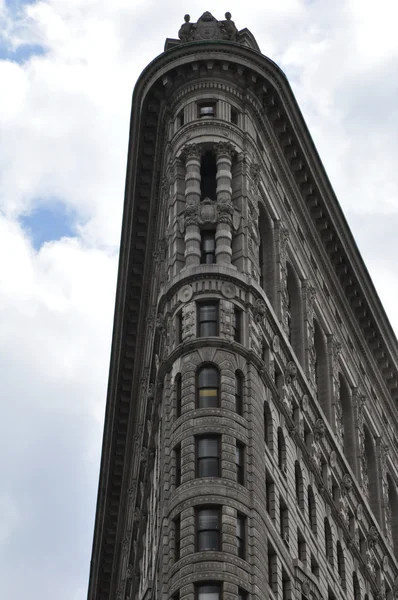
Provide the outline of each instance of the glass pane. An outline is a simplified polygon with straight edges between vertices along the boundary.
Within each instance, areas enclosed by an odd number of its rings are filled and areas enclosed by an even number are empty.
[[[205,323],[200,323],[199,332],[199,337],[217,336],[217,323],[215,322],[203,322]]]
[[[209,550],[218,550],[219,544],[218,545],[219,537],[218,531],[205,531],[199,532],[198,539],[198,551]]]
[[[200,107],[200,115],[213,115],[214,113],[214,106],[204,106]]]
[[[200,305],[199,308],[199,320],[200,322],[207,321],[215,321],[217,317],[217,306],[214,304],[208,304],[204,305]]]
[[[201,458],[198,462],[198,477],[219,477],[219,458]]]
[[[236,536],[241,539],[243,539],[244,533],[244,526],[243,519],[240,517],[237,518],[236,527]]]
[[[198,530],[203,530],[218,529],[218,509],[201,509],[198,514]]]
[[[214,252],[215,248],[215,236],[214,232],[208,232],[206,233],[202,233],[202,242],[203,250],[206,252]]]
[[[218,585],[207,585],[203,584],[198,586],[198,600],[219,600],[220,596],[220,586]]]
[[[218,388],[219,374],[217,369],[213,367],[204,367],[199,373],[198,380],[199,388],[209,387],[207,388]]]
[[[200,389],[199,392],[198,404],[198,408],[218,408],[218,389]]]
[[[219,446],[217,438],[202,438],[198,440],[198,458],[209,457],[218,457],[218,446]]]
[[[236,464],[238,465],[242,465],[243,451],[242,447],[238,445],[236,447]]]

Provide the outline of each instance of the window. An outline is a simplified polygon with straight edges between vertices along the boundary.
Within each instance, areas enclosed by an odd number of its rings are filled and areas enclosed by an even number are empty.
[[[244,559],[246,554],[245,547],[245,538],[246,518],[242,515],[238,513],[237,517],[236,526],[237,553],[240,558]]]
[[[236,442],[236,461],[235,459],[236,467],[236,479],[238,484],[244,485],[244,452],[245,448],[244,445],[239,442]]]
[[[316,536],[317,530],[317,524],[316,503],[314,493],[311,486],[308,486],[308,512],[309,524],[312,531]]]
[[[280,532],[281,538],[287,547],[289,547],[290,540],[289,539],[289,521],[288,508],[284,500],[280,497],[279,509],[280,523]]]
[[[201,161],[200,175],[201,201],[202,201],[208,198],[214,201],[217,199],[217,167],[216,156],[212,152],[208,151],[202,156]]]
[[[338,574],[340,578],[340,582],[344,590],[346,588],[345,567],[345,563],[344,554],[340,541],[337,541],[336,547],[337,561]]]
[[[295,463],[295,492],[297,505],[303,512],[304,508],[304,487],[302,471],[300,465],[297,460]]]
[[[248,593],[247,591],[242,589],[243,588],[238,588],[238,600],[247,600],[248,598]]]
[[[180,486],[181,484],[181,444],[179,444],[175,447],[174,451],[175,457],[175,486],[176,488]]]
[[[278,579],[277,560],[277,556],[275,550],[272,545],[268,542],[267,552],[268,556],[268,584],[271,590],[276,594],[278,590]]]
[[[209,436],[207,437],[198,437],[196,440],[196,477],[220,477],[220,436]]]
[[[279,468],[285,476],[287,474],[286,455],[286,445],[283,433],[281,427],[278,427],[277,435],[278,445],[278,464]]]
[[[266,510],[269,515],[272,519],[275,519],[275,485],[274,481],[270,475],[267,470],[266,475],[266,479],[265,483],[266,487]]]
[[[215,246],[216,248],[215,239],[215,231],[201,231],[201,264],[213,264],[216,262],[215,253]]]
[[[238,125],[238,112],[236,109],[232,108],[231,109],[231,123],[235,125]]]
[[[222,588],[220,583],[207,582],[202,584],[195,584],[195,600],[221,600],[221,592]]]
[[[234,341],[239,342],[237,343],[242,343],[242,312],[238,307],[234,307]]]
[[[173,594],[171,598],[171,600],[179,600],[180,598],[180,590],[179,590]],[[127,597],[129,597],[128,595]]]
[[[235,376],[235,410],[238,415],[243,415],[243,375],[240,371],[236,371]]]
[[[178,128],[183,126],[185,121],[184,116],[184,110],[181,110],[177,117]]]
[[[182,387],[182,382],[181,373],[177,373],[175,380],[176,400],[176,416],[177,418],[181,416],[181,409]]]
[[[197,408],[213,408],[219,406],[219,372],[217,368],[212,366],[205,366],[200,369],[197,376]]]
[[[181,522],[181,518],[179,514],[174,520],[174,559],[176,563],[180,558],[180,538]]]
[[[208,117],[215,117],[216,115],[216,103],[211,101],[206,102],[198,104],[198,116],[199,118]]]
[[[298,550],[298,556],[299,560],[305,564],[306,564],[307,558],[307,545],[304,537],[300,530],[297,530]]]
[[[198,337],[218,336],[218,302],[209,302],[207,303],[202,303],[198,304]]]
[[[324,521],[325,548],[325,553],[329,563],[333,566],[334,562],[333,551],[333,540],[331,527],[329,522],[327,518],[325,518]]]
[[[270,409],[268,402],[264,401],[264,411],[263,415],[264,421],[264,438],[266,446],[270,449],[271,449],[272,439],[272,417]]]
[[[196,520],[197,542],[197,551],[205,551],[212,550],[216,551],[220,549],[220,509],[217,507],[208,507],[204,508],[196,509]]]
[[[182,309],[177,313],[176,318],[176,344],[178,344],[182,343],[183,339],[183,314]]]

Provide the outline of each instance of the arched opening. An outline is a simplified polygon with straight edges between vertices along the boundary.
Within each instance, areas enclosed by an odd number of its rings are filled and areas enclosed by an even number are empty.
[[[388,497],[390,508],[390,521],[392,537],[393,544],[395,556],[398,558],[398,501],[397,488],[393,480],[389,474],[387,474],[388,490]]]
[[[329,522],[326,517],[324,520],[324,526],[325,548],[325,554],[327,559],[329,563],[333,566],[334,562],[333,543],[333,539],[331,527]]]
[[[308,518],[310,527],[312,532],[316,535],[317,533],[317,518],[316,503],[314,493],[312,487],[309,485],[307,489],[308,505]]]
[[[220,377],[218,368],[213,365],[205,365],[199,369],[197,373],[196,394],[196,408],[215,408],[219,406],[219,399]]]
[[[274,305],[274,266],[275,262],[274,237],[272,223],[271,219],[262,205],[260,203],[259,208],[259,233],[260,237],[259,252],[260,284],[272,305]]]
[[[367,426],[365,424],[364,429],[364,442],[368,476],[368,497],[371,508],[378,521],[380,516],[379,510],[378,487],[377,466],[376,457],[376,452],[374,439]]]
[[[286,451],[286,445],[284,436],[281,427],[278,427],[277,433],[278,453],[278,464],[279,468],[285,476],[287,474]]]
[[[318,400],[329,422],[330,422],[330,409],[328,387],[328,372],[327,355],[326,338],[318,322],[314,319],[314,339],[315,361],[315,381]]]
[[[344,453],[352,469],[356,474],[355,443],[355,435],[353,423],[353,412],[351,398],[351,394],[347,383],[343,375],[340,372],[339,376],[340,386],[340,396],[339,396],[341,408],[341,421],[343,440]]]
[[[201,180],[201,201],[205,199],[205,198],[209,198],[214,201],[216,200],[216,186],[217,188],[216,180],[217,170],[216,157],[212,152],[208,151],[202,156],[200,172]]]
[[[273,426],[271,410],[267,401],[265,401],[264,404],[263,419],[264,417],[264,440],[266,445],[272,453],[273,447]]]
[[[299,281],[290,263],[287,263],[287,294],[288,298],[287,313],[288,336],[291,345],[300,363],[303,364],[303,336],[302,313],[302,308],[301,289]]]

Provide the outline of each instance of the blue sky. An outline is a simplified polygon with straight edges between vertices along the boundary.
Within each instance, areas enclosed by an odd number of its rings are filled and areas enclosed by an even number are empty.
[[[145,0],[44,0],[25,3],[0,0],[0,251],[0,395],[6,408],[1,421],[0,546],[1,564],[0,597],[9,600],[83,600],[86,596],[97,488],[110,349],[132,90],[136,79],[147,63],[163,50],[165,37],[175,37],[187,11],[194,22],[208,7],[199,2],[174,1],[161,4]],[[393,327],[398,331],[398,273],[396,262],[398,247],[397,99],[398,43],[395,28],[397,8],[393,0],[351,0],[260,0],[245,4],[231,0],[214,15],[219,18],[229,9],[238,28],[249,27],[263,52],[278,63],[287,74],[322,159]]]

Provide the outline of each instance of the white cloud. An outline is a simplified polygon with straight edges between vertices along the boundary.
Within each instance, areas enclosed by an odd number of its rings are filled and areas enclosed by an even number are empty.
[[[32,599],[82,600],[86,593],[96,495],[102,419],[107,381],[121,213],[123,200],[131,96],[135,80],[146,64],[162,51],[165,37],[175,37],[188,9],[194,22],[206,8],[200,1],[173,1],[161,6],[153,1],[51,0],[32,3],[12,11],[0,0],[0,49],[5,44],[10,52],[29,50],[27,45],[41,45],[45,52],[18,63],[7,60],[0,61],[0,78],[4,92],[0,96],[0,395],[7,405],[7,418],[0,421],[0,435],[5,447],[13,450],[1,455],[2,482],[8,494],[0,494],[0,548],[5,573],[0,584],[0,596],[13,600],[28,596]],[[287,74],[315,142],[393,324],[398,330],[398,317],[391,292],[398,289],[396,218],[398,178],[393,158],[398,154],[396,97],[397,93],[398,45],[394,27],[396,9],[393,1],[381,0],[375,11],[374,2],[359,0],[342,1],[266,0],[244,4],[230,0],[228,8],[238,28],[249,27],[265,54],[280,64]],[[76,216],[78,237],[52,240],[36,251],[17,220],[38,205],[63,202]],[[20,576],[20,563],[25,564],[23,580]],[[220,19],[224,9],[214,13]],[[1,544],[7,537],[6,550]]]

